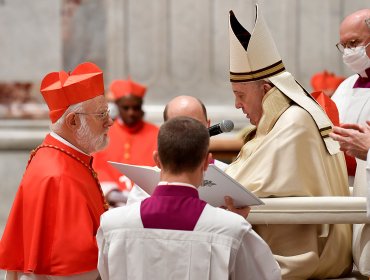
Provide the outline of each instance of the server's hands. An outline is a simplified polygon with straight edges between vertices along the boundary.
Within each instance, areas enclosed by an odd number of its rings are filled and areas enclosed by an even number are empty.
[[[233,200],[231,197],[227,196],[226,195],[224,199],[225,203],[225,206],[221,207],[224,209],[228,211],[230,211],[240,215],[245,218],[247,218],[249,214],[250,210],[250,208],[249,206],[239,207],[235,207],[234,204]]]

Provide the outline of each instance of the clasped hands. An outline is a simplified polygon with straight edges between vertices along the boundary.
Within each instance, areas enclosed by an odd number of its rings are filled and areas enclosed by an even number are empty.
[[[366,124],[362,125],[356,124],[343,124],[339,127],[334,127],[332,132],[329,135],[331,138],[339,142],[340,146],[340,149],[348,155],[358,158],[362,160],[366,160],[368,151],[370,148],[370,121],[366,121]]]

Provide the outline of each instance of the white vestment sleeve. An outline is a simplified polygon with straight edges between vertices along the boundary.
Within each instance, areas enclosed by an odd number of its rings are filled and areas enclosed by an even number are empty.
[[[118,185],[118,184],[112,181],[102,181],[104,182],[100,182],[101,188],[103,192],[103,193],[105,196],[111,192],[111,191],[115,190],[119,190]]]
[[[104,233],[102,227],[99,227],[97,233],[96,238],[99,251],[98,258],[98,269],[102,280],[108,280],[109,278],[109,272],[107,259],[108,259],[107,253],[106,242],[104,235]]]
[[[134,186],[129,193],[128,196],[127,200],[126,205],[130,205],[143,200],[146,198],[150,197],[150,195],[137,185],[135,184]]]
[[[273,255],[270,249],[263,239],[251,229],[245,233],[239,250],[237,254],[235,266],[235,274],[233,279],[238,280],[246,279],[273,280],[281,280],[281,272],[280,268]]]

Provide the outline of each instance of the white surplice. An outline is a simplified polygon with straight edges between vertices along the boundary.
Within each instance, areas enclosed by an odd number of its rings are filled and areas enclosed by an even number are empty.
[[[339,112],[340,123],[351,123],[364,124],[368,120],[370,120],[370,88],[353,88],[353,87],[359,76],[357,74],[351,76],[341,83],[337,89],[331,99],[335,102]]]
[[[364,125],[368,119],[370,121],[370,88],[353,88],[354,85],[359,78],[358,74],[355,74],[346,79],[338,88],[332,97],[338,108],[340,120],[341,123],[354,123]],[[362,274],[370,276],[370,226],[366,224],[353,225],[353,255],[354,261],[359,270]],[[370,204],[369,197],[370,193],[369,189],[370,185],[369,156],[367,162],[357,159],[356,158],[357,166],[356,173],[353,186],[354,186],[353,196],[368,196],[368,216]]]
[[[267,245],[251,228],[250,224],[240,216],[222,209],[206,205],[193,231],[153,229],[144,229],[140,214],[140,201],[129,206],[115,208],[102,215],[100,227],[97,234],[97,239],[99,250],[98,269],[103,280],[136,279],[173,279],[214,280],[243,279],[260,280],[267,279],[272,280],[281,278],[280,269]]]

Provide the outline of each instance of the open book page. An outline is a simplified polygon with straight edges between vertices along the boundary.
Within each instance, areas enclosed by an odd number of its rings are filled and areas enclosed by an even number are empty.
[[[224,199],[225,196],[229,196],[233,198],[234,204],[237,207],[257,205],[265,204],[260,199],[228,175],[214,164],[210,164],[205,174],[203,186],[199,187],[198,190],[200,198],[206,201],[210,204],[217,207],[221,206],[225,204]]]
[[[203,186],[199,187],[198,190],[200,198],[213,206],[218,207],[224,205],[224,196],[229,196],[233,198],[235,207],[258,205],[264,204],[261,200],[229,176],[219,168],[212,164],[210,164],[205,174]],[[119,170],[123,174],[135,182],[138,186],[151,195],[160,180],[160,171],[159,167],[141,166],[132,165],[108,161],[109,163]]]
[[[146,192],[151,195],[156,187],[160,180],[160,171],[161,171],[158,167],[133,165],[120,163],[116,162],[108,161],[109,163],[117,169],[123,174],[130,179],[137,185],[141,188]]]

